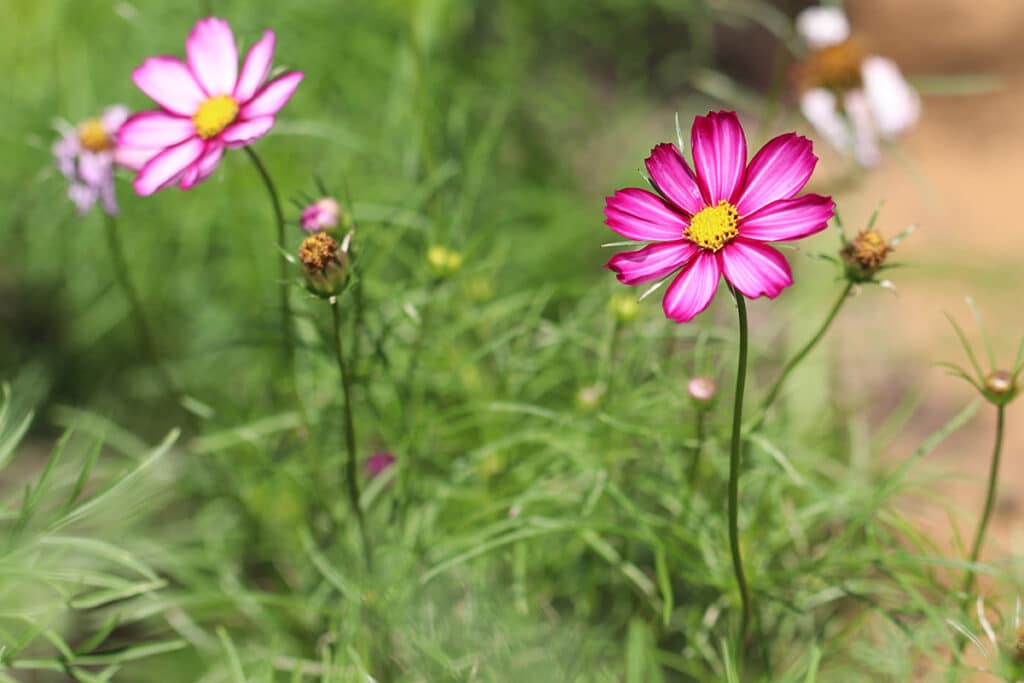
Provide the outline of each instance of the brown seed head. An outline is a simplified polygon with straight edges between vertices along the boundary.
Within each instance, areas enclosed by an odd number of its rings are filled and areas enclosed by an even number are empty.
[[[298,254],[301,263],[306,271],[312,274],[323,273],[329,265],[337,261],[339,246],[335,239],[324,233],[318,233],[305,238],[300,247]]]
[[[841,256],[847,267],[848,272],[856,281],[865,281],[871,278],[884,263],[888,255],[894,249],[880,233],[874,230],[863,230],[842,249]]]
[[[861,65],[866,54],[859,42],[854,39],[849,39],[841,43],[814,50],[808,53],[804,60],[795,66],[794,77],[799,90],[804,91],[816,88],[825,88],[839,92],[843,92],[861,87]]]

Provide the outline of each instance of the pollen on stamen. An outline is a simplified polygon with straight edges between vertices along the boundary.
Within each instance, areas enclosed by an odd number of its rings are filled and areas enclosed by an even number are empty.
[[[739,218],[737,209],[726,200],[722,200],[717,205],[705,208],[693,216],[689,227],[683,232],[684,236],[703,248],[715,252],[719,251],[732,239],[738,235],[738,224]]]
[[[111,150],[114,146],[114,142],[99,119],[90,119],[80,125],[77,132],[80,144],[85,149],[92,152],[101,152]]]
[[[219,95],[205,100],[199,107],[192,118],[196,132],[202,139],[209,139],[219,134],[237,118],[239,111],[238,103],[229,95]]]

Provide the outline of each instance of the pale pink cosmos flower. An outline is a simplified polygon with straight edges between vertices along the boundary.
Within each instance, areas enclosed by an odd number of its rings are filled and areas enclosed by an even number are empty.
[[[868,167],[876,165],[880,160],[879,140],[891,140],[905,133],[917,123],[921,113],[920,97],[906,81],[896,63],[890,59],[865,53],[856,39],[852,37],[847,17],[839,7],[809,7],[799,14],[796,20],[797,31],[811,50],[797,67],[800,109],[811,125],[837,149],[855,157],[860,164]]]
[[[690,135],[695,173],[674,144],[657,144],[645,164],[657,193],[637,188],[622,189],[606,199],[606,225],[628,239],[651,243],[642,249],[617,254],[606,264],[623,284],[636,285],[661,279],[679,271],[665,292],[662,306],[667,317],[677,322],[687,322],[703,311],[711,302],[723,274],[729,284],[748,298],[774,297],[793,282],[790,267],[781,253],[764,243],[794,240],[822,231],[833,214],[835,202],[829,197],[812,194],[797,195],[811,177],[817,161],[810,140],[790,132],[772,139],[748,162],[745,135],[735,112],[713,112],[695,119]]]
[[[292,70],[264,85],[270,71],[275,45],[275,33],[269,29],[249,51],[239,72],[235,38],[227,21],[207,17],[196,23],[186,42],[187,63],[173,56],[150,57],[132,73],[137,86],[162,108],[136,114],[129,118],[117,136],[118,147],[130,161],[125,162],[138,172],[133,184],[138,195],[149,195],[176,183],[183,189],[190,189],[213,173],[226,149],[245,146],[264,136],[274,124],[276,113],[288,102],[304,74]]]
[[[99,117],[87,120],[75,126],[59,120],[56,125],[62,136],[53,146],[53,152],[58,168],[68,183],[68,195],[81,213],[87,213],[98,201],[106,213],[115,216],[118,212],[114,184],[115,146],[116,134],[129,115],[128,109],[120,104],[105,109]]]
[[[323,197],[305,207],[302,212],[300,222],[302,229],[308,233],[314,233],[332,230],[338,226],[340,215],[340,208],[338,202],[330,197]]]

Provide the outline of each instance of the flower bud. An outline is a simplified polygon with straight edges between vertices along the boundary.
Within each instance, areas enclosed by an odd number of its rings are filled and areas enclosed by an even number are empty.
[[[381,475],[396,463],[396,457],[391,453],[383,451],[372,453],[364,462],[364,467],[368,477],[373,479]]]
[[[460,270],[463,262],[463,256],[458,252],[443,246],[435,245],[428,248],[427,255],[427,260],[434,275],[439,279],[444,279],[453,275]]]
[[[1018,391],[1013,375],[1009,372],[1004,370],[997,370],[990,373],[985,379],[984,387],[986,398],[991,402],[997,405],[1005,405],[1011,401],[1017,395]]]
[[[333,230],[337,228],[342,217],[342,210],[335,198],[323,197],[304,208],[301,215],[300,222],[302,229],[308,233],[315,233]]]
[[[872,230],[862,230],[854,239],[846,244],[840,253],[842,259],[846,267],[847,277],[854,282],[860,283],[870,281],[878,270],[882,267],[888,255],[892,251],[892,247],[879,232]]]
[[[349,268],[349,259],[347,251],[348,237],[344,242],[344,247],[326,233],[316,233],[304,239],[298,251],[298,256],[310,291],[317,295],[325,298],[337,295],[342,291],[346,282]]]
[[[692,401],[696,404],[698,408],[704,409],[712,405],[717,395],[717,384],[711,377],[705,376],[700,376],[690,379],[687,385],[687,391]]]
[[[579,409],[589,412],[599,408],[607,391],[607,386],[603,383],[598,383],[593,385],[583,387],[578,390],[576,397],[576,402]]]
[[[617,321],[622,324],[626,324],[634,320],[638,315],[640,308],[639,304],[634,296],[627,294],[616,294],[609,300],[609,309]]]

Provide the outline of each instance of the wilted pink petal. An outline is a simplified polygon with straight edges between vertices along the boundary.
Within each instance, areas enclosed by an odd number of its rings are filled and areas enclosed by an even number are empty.
[[[341,209],[337,201],[331,197],[323,197],[305,207],[301,213],[300,224],[303,230],[308,233],[314,233],[332,230],[338,226],[341,214]]]

